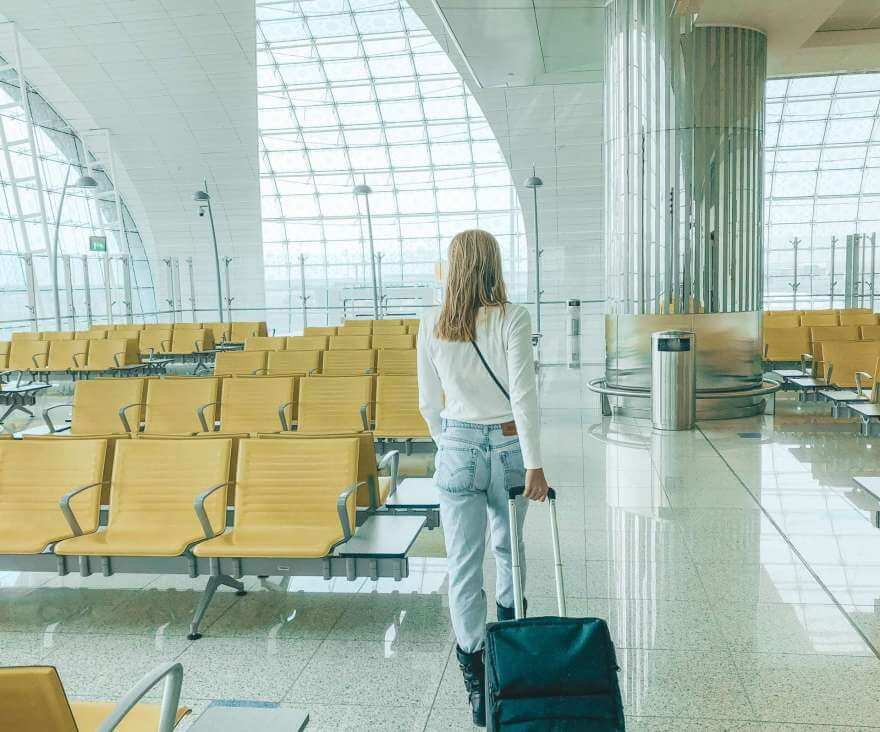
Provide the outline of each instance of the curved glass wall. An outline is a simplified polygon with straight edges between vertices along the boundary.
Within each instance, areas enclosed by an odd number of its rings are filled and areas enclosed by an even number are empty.
[[[880,263],[880,235],[880,206],[880,73],[768,80],[767,85],[766,126],[765,241],[765,286],[764,305],[765,309],[826,308],[833,306],[871,307]]]
[[[303,260],[309,307],[322,308],[309,322],[372,311],[369,245],[364,201],[353,196],[351,187],[364,181],[374,190],[369,200],[387,313],[403,313],[434,301],[449,238],[462,229],[478,226],[493,232],[500,241],[512,299],[525,299],[527,256],[522,216],[506,162],[482,112],[442,48],[404,0],[318,0],[306,3],[257,1],[258,81],[264,256],[266,265],[267,306],[292,310],[291,322],[277,325],[296,329],[300,324],[300,256]]]
[[[35,321],[28,289],[29,269],[26,255],[31,251],[37,323],[39,330],[55,330],[55,316],[48,254],[57,226],[62,324],[63,329],[86,329],[88,325],[84,267],[88,267],[92,322],[107,322],[103,255],[89,252],[89,236],[106,236],[110,261],[111,300],[114,320],[121,323],[126,317],[123,262],[117,255],[128,256],[132,297],[131,310],[137,318],[157,310],[151,272],[140,235],[124,203],[120,206],[125,224],[121,236],[113,186],[109,178],[85,149],[78,135],[32,87],[27,89],[39,175],[34,174],[33,159],[17,72],[8,70],[0,72],[0,123],[3,127],[0,142],[0,329],[0,339],[15,330],[33,329]],[[70,255],[70,278],[75,320],[70,317],[70,300],[66,286],[64,255]],[[72,186],[83,173],[93,176],[99,187],[81,190]],[[66,179],[69,184],[62,208],[60,203]]]

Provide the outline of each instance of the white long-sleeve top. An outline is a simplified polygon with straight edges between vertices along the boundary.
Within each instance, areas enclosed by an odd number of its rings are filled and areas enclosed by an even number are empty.
[[[510,396],[509,402],[486,370],[470,342],[455,342],[440,340],[434,335],[434,325],[439,311],[433,310],[423,316],[418,335],[417,354],[420,411],[435,441],[440,437],[442,418],[480,424],[497,424],[515,420],[526,470],[542,467],[540,448],[540,425],[529,313],[524,306],[509,304],[503,307],[481,307],[476,320],[476,343],[493,372]]]

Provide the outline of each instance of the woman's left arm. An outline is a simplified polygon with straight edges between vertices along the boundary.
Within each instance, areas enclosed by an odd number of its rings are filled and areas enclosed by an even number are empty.
[[[531,338],[531,324],[528,312],[525,308],[517,307],[511,319],[508,336],[507,351],[508,381],[510,388],[510,400],[520,442],[525,468],[529,470],[542,468],[540,448],[540,417],[538,405],[533,352]]]

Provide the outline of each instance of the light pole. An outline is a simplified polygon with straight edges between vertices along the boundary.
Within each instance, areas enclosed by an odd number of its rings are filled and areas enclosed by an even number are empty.
[[[203,217],[205,208],[207,208],[211,228],[215,265],[216,280],[218,303],[218,314],[220,323],[224,322],[220,264],[219,252],[213,215],[211,203],[211,198],[207,191],[207,182],[205,178],[204,183],[204,189],[196,191],[192,196],[193,200],[199,203],[199,212]]]
[[[373,191],[365,182],[359,185],[355,185],[352,192],[356,196],[363,196],[365,201],[368,227],[372,281],[374,317],[377,321],[380,317],[379,310],[379,303],[376,266],[369,199],[369,194]]]
[[[62,329],[61,320],[60,297],[58,278],[58,262],[60,226],[64,203],[68,188],[93,189],[98,188],[98,183],[94,178],[88,175],[80,176],[71,186],[69,183],[70,173],[75,164],[69,163],[67,169],[55,221],[53,242],[50,263],[53,286],[54,311],[57,331]]]
[[[542,294],[540,282],[540,260],[542,252],[539,243],[538,216],[537,189],[543,185],[543,182],[535,173],[534,165],[532,175],[525,180],[523,185],[533,190],[534,224],[535,248],[535,279],[536,301],[536,333],[541,335],[541,296]]]

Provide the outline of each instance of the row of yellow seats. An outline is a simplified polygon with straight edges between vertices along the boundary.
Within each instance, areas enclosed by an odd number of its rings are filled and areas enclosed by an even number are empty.
[[[51,416],[56,409],[71,408],[70,434],[75,436],[150,435],[191,435],[202,432],[250,433],[283,431],[296,425],[297,431],[315,434],[368,431],[375,416],[375,436],[390,439],[429,438],[427,427],[419,412],[417,378],[413,375],[348,376],[313,376],[305,378],[291,376],[184,377],[80,380],[76,385],[72,404],[51,406],[43,412],[51,433],[57,430]]]
[[[850,325],[848,326],[820,326],[808,327],[804,326],[775,328],[769,326],[763,330],[764,350],[764,359],[770,361],[800,361],[803,354],[813,354],[817,343],[828,341],[880,341],[880,325]]]
[[[227,342],[244,342],[247,338],[267,336],[266,323],[261,321],[242,321],[230,323],[173,323],[137,324],[93,325],[88,330],[76,331],[43,331],[39,332],[25,331],[12,333],[11,340],[49,341],[64,340],[92,340],[98,338],[139,338],[142,333],[158,330],[168,332],[200,330],[210,331],[212,343]]]
[[[849,309],[835,309],[796,311],[764,311],[763,316],[763,328],[777,328],[827,326],[851,326],[874,325],[880,324],[880,316],[869,309],[857,308]]]
[[[245,341],[244,351],[318,350],[341,350],[394,349],[398,350],[415,348],[415,336],[404,334],[367,334],[355,335],[323,335],[281,336],[250,338]]]
[[[380,334],[397,335],[417,335],[420,321],[416,319],[414,320],[346,321],[343,325],[335,326],[309,326],[304,328],[303,335],[376,335]]]
[[[105,440],[3,440],[0,444],[0,503],[0,555],[33,555],[48,552],[60,557],[205,557],[260,557],[313,558],[326,556],[335,546],[355,534],[363,436],[318,438],[295,435],[279,439],[241,439],[235,457],[232,439],[157,439],[123,440],[117,444],[110,473],[107,525],[99,532],[99,516],[107,450]],[[234,507],[231,530],[225,532],[230,498]],[[366,449],[368,460],[376,463],[371,444]],[[235,493],[232,499],[230,475],[234,472]]]
[[[122,337],[109,339],[40,341],[32,340],[12,340],[7,353],[0,352],[0,368],[10,371],[53,372],[62,372],[67,371],[86,372],[106,371],[125,366],[139,363],[137,340]]]
[[[383,349],[378,351],[370,350],[338,350],[228,351],[216,353],[214,368],[214,376],[233,376],[255,374],[302,374],[321,373],[331,375],[356,375],[369,373],[390,374],[416,374],[416,351],[412,349]]]

